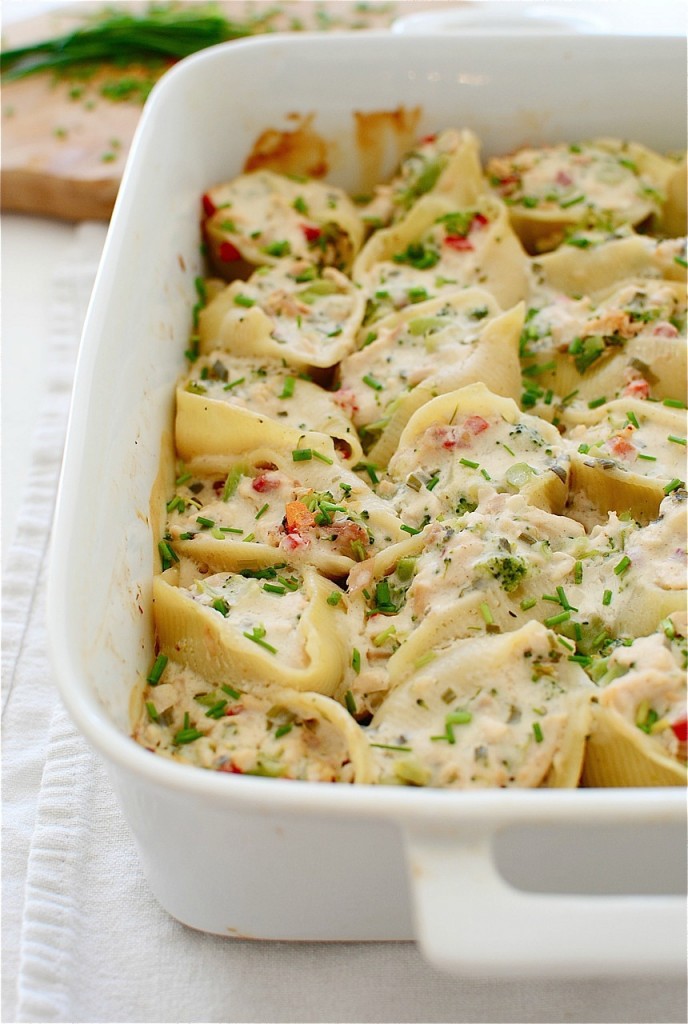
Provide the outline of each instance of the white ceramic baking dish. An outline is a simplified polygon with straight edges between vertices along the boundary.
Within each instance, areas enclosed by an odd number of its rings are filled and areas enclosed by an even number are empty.
[[[376,34],[260,38],[204,51],[174,68],[155,90],[144,112],[115,209],[83,335],[54,531],[48,600],[51,654],[64,703],[88,740],[102,756],[138,846],[151,888],[167,912],[194,928],[231,936],[301,940],[415,939],[434,964],[465,974],[670,975],[685,969],[685,794],[680,790],[432,792],[401,788],[331,786],[215,774],[154,757],[128,738],[129,697],[136,674],[149,666],[152,652],[150,597],[154,558],[148,507],[164,435],[172,428],[172,383],[183,364],[200,261],[199,198],[206,188],[239,172],[255,138],[266,128],[293,128],[289,114],[313,115],[312,128],[327,142],[330,179],[356,191],[370,159],[359,149],[353,113],[420,107],[420,133],[451,125],[475,129],[487,154],[518,145],[605,134],[632,137],[660,149],[683,147],[685,50],[679,38],[417,36]],[[390,137],[378,143],[376,174],[389,173],[398,154]]]

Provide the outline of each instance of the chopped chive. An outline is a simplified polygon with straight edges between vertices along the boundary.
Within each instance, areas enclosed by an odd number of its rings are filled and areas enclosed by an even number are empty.
[[[269,509],[269,504],[267,501],[258,511],[255,516],[255,520],[259,520]]]
[[[255,300],[249,296],[241,293],[234,296],[234,303],[239,306],[247,308],[251,307],[255,304]]]
[[[620,560],[620,561],[614,568],[614,572],[618,577],[625,573],[631,564],[631,559],[626,555]]]
[[[557,586],[557,592],[561,606],[566,610],[577,611],[578,609],[571,606],[566,595],[564,590],[562,586]]]
[[[285,723],[277,728],[275,732],[275,738],[277,739],[287,734],[291,731],[293,727],[293,723]]]
[[[667,441],[679,444],[686,446],[687,442],[686,438],[682,438],[674,435],[668,435]]]
[[[245,382],[245,377],[240,377],[231,382],[225,383],[223,390],[227,391],[232,389],[240,385]]]
[[[240,468],[234,467],[228,474],[223,488],[222,499],[224,502],[228,502],[235,493],[241,478],[243,474]]]
[[[560,635],[557,635],[556,639],[560,644],[566,648],[571,651],[575,651],[575,645]]]
[[[346,708],[351,715],[355,715],[357,710],[355,699],[352,691],[350,689],[346,691],[344,696],[344,700]]]
[[[629,422],[637,429],[639,429],[639,423],[635,414],[633,411],[627,411],[626,415]]]
[[[282,392],[278,397],[282,399],[293,397],[295,388],[295,378],[291,376],[286,376],[284,379]]]
[[[543,736],[542,729],[540,723],[536,721],[533,723],[532,728],[535,739],[537,743],[541,743],[543,740]]]
[[[657,457],[649,455],[638,451],[637,456],[638,458],[647,461],[657,461]]]
[[[439,738],[445,739],[449,743],[453,745],[456,741],[454,733],[454,726],[468,724],[472,721],[472,715],[468,710],[458,709],[456,711],[448,713],[445,718],[445,734],[441,737],[431,737],[432,739]]]
[[[550,627],[569,621],[571,617],[571,613],[568,609],[558,614],[550,617],[543,620],[546,627]]]
[[[583,562],[579,560],[574,563],[574,584],[581,584],[583,579]]]
[[[481,467],[480,471],[484,478],[488,481],[492,479],[490,475],[486,469]]]
[[[177,732],[173,739],[173,743],[176,745],[180,745],[187,744],[200,738],[205,734],[195,728],[183,728]]]
[[[591,649],[596,650],[602,647],[605,642],[610,638],[606,630],[594,637],[591,643]]]
[[[298,581],[292,577],[284,577],[278,575],[277,578],[280,583],[289,591],[294,592],[298,590],[299,585]]]
[[[588,408],[593,409],[598,408],[606,402],[606,396],[602,396],[600,397],[588,402]]]
[[[211,519],[204,517],[199,516],[195,519],[202,527],[206,528],[210,528],[215,526],[215,521]]]
[[[581,665],[581,666],[586,667],[591,664],[593,659],[587,655],[582,655],[577,654],[573,655],[570,655],[567,660]]]
[[[490,625],[494,624],[494,619],[490,608],[486,601],[480,604],[480,611],[483,618],[486,624]]]
[[[383,389],[384,385],[371,375],[367,374],[362,377],[363,382],[374,390],[379,391]]]
[[[684,486],[684,482],[677,478],[675,478],[667,484],[664,488],[665,495],[668,495],[674,491]]]
[[[243,533],[243,529],[225,526],[218,528],[220,533],[222,534],[226,533],[230,533],[239,535]]]
[[[280,595],[280,596],[286,594],[286,589],[284,586],[266,582],[262,588],[265,592],[274,593]]]
[[[251,543],[255,541],[255,534],[253,533],[249,533],[248,535],[243,538],[243,542],[246,543]]]
[[[610,606],[612,599],[612,590],[606,589],[603,594],[602,603],[605,606]]]
[[[150,720],[154,721],[158,721],[160,716],[158,711],[153,702],[146,702],[145,706]]]
[[[396,632],[395,626],[392,625],[374,637],[372,641],[375,647],[382,647]]]
[[[292,451],[292,457],[294,462],[305,461],[309,461],[313,458],[313,453],[311,449],[308,448],[304,449],[297,449]]]
[[[520,606],[522,610],[526,611],[535,606],[537,599],[533,597],[528,598],[524,599],[520,602]]]
[[[335,606],[339,604],[341,600],[341,592],[337,591],[332,591],[327,598],[327,603],[332,606]]]
[[[218,719],[224,716],[225,710],[227,706],[227,700],[221,699],[213,704],[205,713],[205,717],[213,719]]]
[[[440,477],[439,471],[433,475],[426,483],[426,490],[432,491],[439,481]]]
[[[357,674],[360,672],[361,662],[361,657],[359,649],[354,648],[352,652],[351,664],[353,669]]]
[[[590,450],[590,445],[586,443],[581,443],[578,447],[578,452],[582,454],[587,454]]]
[[[366,471],[373,485],[379,483],[379,478],[376,472],[377,467],[371,463],[359,463],[353,468],[357,471]]]
[[[151,685],[156,686],[159,682],[162,674],[168,662],[168,658],[164,653],[159,653],[156,658],[145,680]]]
[[[325,463],[329,465],[333,465],[334,461],[331,457],[327,456],[313,448],[312,452],[312,456],[320,461]]]
[[[265,630],[261,627],[254,627],[253,633],[243,632],[243,636],[248,639],[267,650],[274,655],[278,650],[264,639]]]
[[[400,528],[403,531],[413,536],[418,534],[422,532],[420,528],[415,528],[405,524],[402,524]]]
[[[667,407],[675,408],[684,409],[686,408],[685,403],[679,400],[668,398],[663,399],[663,405]]]
[[[396,751],[403,752],[412,752],[412,748],[408,746],[395,745],[379,743],[370,743],[371,748],[372,747]]]
[[[229,696],[233,699],[239,699],[241,693],[233,688],[227,684],[222,684],[221,689]]]
[[[459,459],[459,463],[469,468],[473,468],[475,469],[479,468],[479,463],[465,458]]]
[[[161,540],[158,545],[158,548],[161,559],[161,565],[163,571],[171,567],[172,564],[179,561],[179,557],[170,545],[166,540]]]

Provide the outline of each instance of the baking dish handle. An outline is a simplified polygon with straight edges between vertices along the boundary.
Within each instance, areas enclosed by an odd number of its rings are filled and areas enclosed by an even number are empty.
[[[686,970],[686,903],[684,897],[671,895],[587,895],[528,892],[511,887],[498,872],[493,854],[494,828],[462,829],[461,834],[434,831],[430,825],[406,824],[405,833],[416,923],[416,938],[426,958],[438,968],[466,976],[512,977],[519,976],[597,977],[614,975],[673,976]]]

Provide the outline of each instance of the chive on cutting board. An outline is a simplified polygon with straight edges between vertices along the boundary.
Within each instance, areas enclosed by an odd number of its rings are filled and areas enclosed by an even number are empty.
[[[146,81],[146,72],[102,66],[87,78],[57,77],[49,71],[2,83],[1,119],[0,206],[4,212],[19,212],[68,220],[109,220],[132,138],[141,113],[141,99],[131,80]],[[241,23],[270,11],[267,27],[270,31],[373,29],[387,28],[397,16],[441,5],[441,0],[360,3],[355,0],[290,0],[273,4],[263,0],[236,0],[215,5],[227,19]],[[2,50],[64,35],[106,8],[111,12],[116,5],[82,2],[3,28]],[[128,14],[145,12],[148,4],[130,3],[120,5]],[[103,94],[103,90],[120,94],[115,100]],[[122,98],[133,87],[132,97]]]

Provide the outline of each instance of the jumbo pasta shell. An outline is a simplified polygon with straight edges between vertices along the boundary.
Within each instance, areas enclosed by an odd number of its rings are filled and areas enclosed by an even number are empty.
[[[524,305],[520,304],[487,323],[474,345],[459,349],[455,362],[448,361],[442,370],[431,375],[420,385],[401,397],[380,437],[367,455],[376,466],[385,467],[398,446],[404,429],[414,413],[434,397],[480,381],[495,394],[515,399],[519,397],[521,380],[518,353],[518,342],[524,319]]]
[[[652,738],[647,736],[615,710],[593,706],[593,715],[590,735],[587,742],[581,783],[588,787],[637,787],[660,786],[685,786],[687,781],[686,767],[666,755]]]
[[[217,686],[229,677],[248,690],[275,686],[333,694],[343,673],[345,654],[342,616],[339,609],[326,602],[333,585],[307,566],[302,572],[288,574],[299,581],[299,587],[264,600],[258,580],[240,578],[231,573],[204,578],[201,587],[214,587],[218,595],[214,600],[221,604],[201,603],[194,594],[198,573],[189,587],[179,586],[180,574],[173,569],[155,577],[153,583],[154,620],[159,649],[170,657],[185,664]],[[239,585],[239,595],[227,588],[227,583]]]
[[[288,425],[261,413],[204,395],[198,395],[180,387],[177,391],[175,433],[178,455],[186,461],[205,454],[218,455],[240,454],[251,451],[258,445],[267,447],[288,445],[294,448],[313,448],[326,454],[332,442],[343,464],[351,466],[358,462],[362,454],[362,448],[350,423],[328,394],[313,383],[310,387],[308,408],[303,411],[303,428]]]
[[[459,640],[431,651],[425,663],[408,674],[385,699],[371,721],[370,736],[383,774],[393,769],[397,758],[413,753],[426,770],[429,784],[468,788],[488,786],[510,786],[570,788],[578,785],[590,715],[590,703],[594,688],[578,665],[560,660],[553,635],[538,623],[529,623],[519,630],[499,636]],[[557,686],[543,690],[538,670],[554,673]]]

